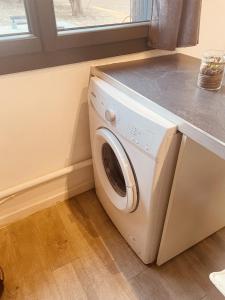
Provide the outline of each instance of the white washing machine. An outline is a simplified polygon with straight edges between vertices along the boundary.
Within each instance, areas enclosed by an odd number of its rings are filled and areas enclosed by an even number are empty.
[[[136,101],[99,78],[91,77],[89,91],[89,107],[90,129],[96,190],[97,195],[105,210],[119,231],[143,262],[147,264],[153,262],[156,258],[160,241],[174,173],[180,142],[180,135],[177,131],[176,126],[143,106]]]

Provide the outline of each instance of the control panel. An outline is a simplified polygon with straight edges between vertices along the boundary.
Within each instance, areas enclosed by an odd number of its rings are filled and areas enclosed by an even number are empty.
[[[91,104],[96,112],[106,124],[106,127],[110,129],[116,134],[118,138],[121,136],[145,152],[154,157],[157,155],[160,146],[169,133],[176,132],[176,126],[168,122],[149,110],[137,103],[128,96],[106,83],[102,81],[104,83],[100,86],[95,86],[93,83],[89,95],[89,97]]]

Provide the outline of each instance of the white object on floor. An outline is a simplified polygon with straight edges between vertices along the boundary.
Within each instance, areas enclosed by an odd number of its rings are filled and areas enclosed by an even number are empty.
[[[209,275],[209,277],[211,281],[220,292],[225,296],[225,270],[218,272],[214,272]]]

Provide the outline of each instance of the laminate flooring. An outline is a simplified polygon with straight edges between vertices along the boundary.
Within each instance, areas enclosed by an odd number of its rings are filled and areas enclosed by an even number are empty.
[[[219,231],[205,240],[160,267],[153,265],[144,265],[133,252],[114,226],[104,211],[97,199],[94,191],[90,191],[46,209],[0,229],[0,264],[5,272],[5,291],[3,295],[3,299],[55,300],[59,299],[72,300],[86,299],[97,300],[124,300],[128,299],[149,300],[155,299],[160,300],[182,300],[189,299],[193,300],[224,299],[211,283],[208,277],[210,272],[218,270],[225,269],[225,228]]]

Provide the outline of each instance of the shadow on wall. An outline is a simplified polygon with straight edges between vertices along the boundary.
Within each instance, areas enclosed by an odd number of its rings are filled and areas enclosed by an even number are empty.
[[[91,158],[91,150],[90,141],[89,126],[88,105],[87,99],[88,97],[88,88],[84,88],[82,94],[80,104],[77,115],[77,120],[76,120],[73,132],[73,138],[72,145],[70,153],[69,161],[68,162],[70,165],[82,161],[86,160]]]
[[[84,88],[82,94],[80,101],[80,105],[77,112],[76,116],[76,120],[73,132],[73,139],[70,154],[68,160],[68,166],[72,165],[91,159],[91,151],[90,138],[89,127],[88,104],[87,100],[88,98],[88,88]],[[67,182],[68,198],[74,197],[74,187],[77,187],[85,185],[89,185],[93,182],[92,165],[87,167],[83,168],[73,172],[67,176]]]

